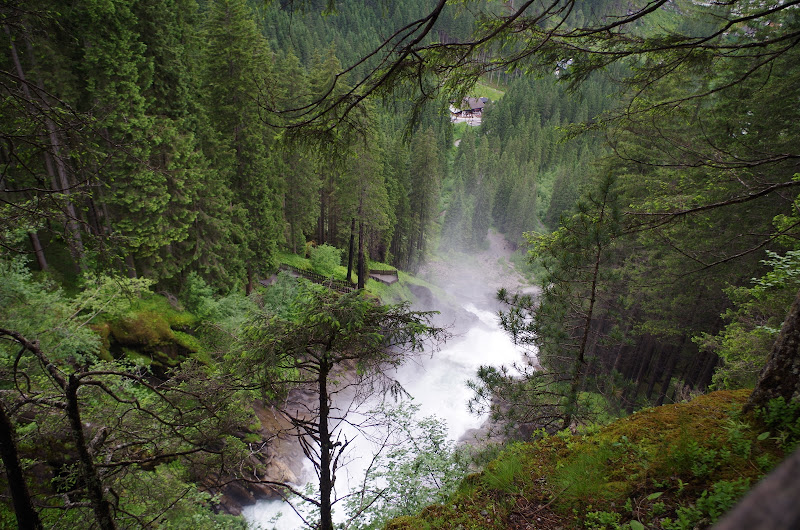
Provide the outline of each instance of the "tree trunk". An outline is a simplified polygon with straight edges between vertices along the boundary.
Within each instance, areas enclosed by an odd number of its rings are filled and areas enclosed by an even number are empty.
[[[326,207],[325,191],[324,187],[325,185],[324,183],[320,190],[320,211],[318,220],[317,235],[317,244],[320,245],[325,243],[325,225]]]
[[[655,406],[659,406],[663,405],[672,377],[678,359],[682,350],[685,345],[685,337],[683,342],[679,348],[673,348],[668,358],[664,379],[658,399]]]
[[[707,389],[711,383],[714,370],[719,358],[716,354],[712,353],[708,355],[708,359],[701,374],[700,385],[703,390]]]
[[[41,529],[43,526],[33,506],[28,487],[23,474],[16,445],[14,428],[6,413],[4,405],[0,402],[0,457],[5,468],[8,482],[11,486],[10,490],[14,509],[19,528],[23,530],[35,529]]]
[[[333,530],[331,498],[332,494],[332,442],[328,422],[330,409],[329,408],[327,388],[327,379],[330,369],[326,352],[321,360],[318,380],[319,398],[319,428],[320,450],[320,467],[319,471],[320,487],[320,530]]]
[[[350,237],[349,241],[348,260],[347,277],[347,281],[352,284],[353,283],[352,278],[353,256],[354,250],[355,226],[356,220],[354,216],[351,221]]]
[[[30,231],[28,235],[40,270],[45,271],[48,269],[48,265],[40,240],[36,231]]]
[[[297,239],[295,235],[295,224],[294,215],[291,215],[290,218],[289,225],[291,244],[292,253],[297,255]]]
[[[71,375],[64,389],[66,401],[66,413],[68,417],[79,460],[81,474],[86,486],[88,497],[99,527],[104,530],[116,530],[116,525],[112,513],[112,506],[104,497],[102,484],[92,457],[89,452],[83,429],[83,425],[80,414],[77,393],[79,385],[79,381],[75,376]]]
[[[648,401],[650,400],[656,383],[660,378],[660,370],[662,362],[662,358],[664,349],[663,346],[660,346],[655,356],[654,364],[652,362],[652,368],[650,373],[650,377],[648,382],[648,386],[646,392],[646,397]]]
[[[792,400],[800,399],[800,357],[797,352],[800,347],[800,292],[799,290],[768,356],[766,364],[761,373],[755,388],[744,408],[745,411],[756,410],[767,405],[771,399],[783,397],[787,403]]]
[[[126,268],[127,273],[129,278],[137,278],[137,271],[134,259],[131,254],[126,254],[124,260]]]
[[[358,253],[358,289],[362,289],[365,287],[366,277],[366,271],[364,249],[364,225],[363,221],[359,221],[359,230]]]
[[[65,164],[60,151],[60,141],[53,121],[46,114],[43,119],[47,129],[49,146],[52,151],[44,150],[44,157],[46,169],[53,183],[53,190],[63,194],[67,199],[65,203],[64,212],[68,236],[66,241],[75,266],[78,273],[85,272],[87,268],[84,262],[84,250],[79,227],[77,214],[71,199],[71,188]],[[8,25],[4,25],[4,29],[10,40],[10,53],[18,76],[20,80],[23,93],[31,106],[34,99],[27,83],[23,67],[18,55],[13,35]],[[44,109],[49,108],[48,102],[41,98]],[[29,54],[34,57],[33,52],[28,42]],[[43,88],[40,83],[39,88],[44,92]]]
[[[637,355],[637,351],[642,351],[639,349],[634,349],[634,357],[638,362],[638,370],[635,370],[636,374],[631,390],[628,394],[628,403],[626,410],[630,413],[632,413],[640,391],[641,383],[644,377],[655,347],[652,337],[648,335],[645,339],[644,352]]]

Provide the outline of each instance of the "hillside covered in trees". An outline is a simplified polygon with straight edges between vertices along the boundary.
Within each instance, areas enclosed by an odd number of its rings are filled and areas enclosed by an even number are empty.
[[[491,527],[485,491],[508,510],[491,524],[504,525],[539,513],[578,528],[687,528],[709,524],[796,445],[799,415],[800,274],[798,192],[800,181],[800,25],[796,2],[573,2],[438,2],[182,0],[77,0],[63,4],[12,0],[1,5],[4,50],[0,79],[0,443],[2,451],[2,524],[11,527],[243,527],[230,506],[276,491],[311,504],[320,514],[309,526],[333,528],[336,471],[348,443],[336,433],[336,394],[401,396],[391,371],[427,342],[447,339],[430,314],[409,308],[414,273],[433,255],[457,258],[486,249],[490,227],[518,248],[515,264],[540,286],[535,295],[500,290],[500,323],[524,356],[516,367],[482,366],[471,382],[474,411],[488,413],[505,438],[534,444],[510,446],[479,478],[466,477],[452,501],[389,527],[409,528],[475,501],[474,528]],[[364,492],[350,505],[352,524],[367,528],[447,498],[463,474],[486,463],[487,454],[467,458],[425,425],[438,474],[401,513]],[[653,424],[682,450],[661,462],[634,418],[601,431],[599,425],[649,407],[679,403],[711,391],[755,388],[755,392],[714,394],[714,436],[705,441],[691,410],[685,432]],[[563,466],[592,467],[597,456],[640,459],[635,481],[575,493],[569,484],[537,489],[541,509],[526,505],[532,483],[501,467],[537,466],[556,478]],[[255,409],[279,411],[320,479],[316,493],[302,492],[270,452],[283,440]],[[449,107],[491,93],[478,127],[451,123]],[[300,389],[316,397],[303,414],[287,406]],[[592,517],[568,519],[549,509],[580,510],[593,503]],[[394,288],[369,279],[370,268],[400,279]],[[529,452],[544,447],[556,460],[532,462]],[[724,395],[738,411],[718,417]],[[652,413],[669,424],[681,408]],[[293,275],[316,279],[332,289],[292,279]]]

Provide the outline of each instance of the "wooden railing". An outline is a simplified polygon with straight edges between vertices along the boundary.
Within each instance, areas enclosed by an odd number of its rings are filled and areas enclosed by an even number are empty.
[[[398,271],[396,270],[386,270],[374,269],[370,269],[370,274],[375,274],[393,276],[397,277],[398,275]]]
[[[291,271],[315,283],[327,286],[339,292],[346,293],[352,292],[355,288],[348,282],[331,278],[312,271],[305,270],[288,264],[280,264],[279,270]]]
[[[374,269],[369,271],[369,276],[374,280],[386,284],[392,284],[399,281],[398,274],[397,270],[384,270]]]

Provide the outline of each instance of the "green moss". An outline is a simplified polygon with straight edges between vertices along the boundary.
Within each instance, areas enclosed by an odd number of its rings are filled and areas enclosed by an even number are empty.
[[[193,353],[201,352],[203,349],[202,345],[198,339],[192,335],[181,331],[173,330],[173,334],[175,342]]]
[[[195,316],[179,307],[175,307],[163,296],[153,295],[136,302],[125,316],[93,325],[102,340],[101,356],[106,359],[127,357],[139,363],[143,363],[162,371],[175,367],[187,357],[191,356],[206,364],[212,361],[199,340],[189,333],[198,321]]]
[[[168,322],[164,319],[162,314],[150,311],[136,313],[116,320],[110,323],[112,337],[117,343],[125,345],[148,345],[153,346],[174,340],[174,335]]]
[[[693,505],[721,496],[717,491],[728,483],[756,483],[766,468],[755,463],[781,460],[783,452],[773,439],[758,440],[765,427],[751,417],[743,417],[738,413],[749,394],[749,390],[716,392],[687,403],[647,409],[600,428],[588,429],[585,434],[571,435],[566,433],[523,444],[516,444],[505,450],[480,473],[468,476],[447,504],[426,510],[415,517],[396,519],[386,528],[515,528],[536,516],[549,523],[549,527],[576,528],[596,527],[598,514],[620,521],[622,527],[634,519],[649,528],[662,528],[661,521],[685,516]],[[710,511],[697,517],[710,517]]]
[[[146,355],[138,351],[127,348],[122,348],[122,352],[125,357],[136,364],[142,366],[149,366],[152,364],[153,360],[152,356]]]
[[[108,321],[96,324],[91,324],[90,327],[100,338],[100,348],[98,354],[101,360],[112,361],[113,357],[110,352],[111,332],[111,327]]]

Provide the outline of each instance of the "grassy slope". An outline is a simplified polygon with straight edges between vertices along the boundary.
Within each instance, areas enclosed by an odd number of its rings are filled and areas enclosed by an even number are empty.
[[[693,402],[647,409],[589,433],[574,435],[563,433],[533,442],[512,445],[480,473],[468,476],[448,504],[431,506],[415,516],[395,519],[385,527],[390,530],[451,529],[566,528],[702,528],[708,526],[730,507],[734,501],[767,470],[783,457],[783,452],[774,438],[759,436],[766,429],[751,419],[738,417],[737,412],[750,392],[745,390],[717,392],[696,398]]]
[[[387,285],[371,279],[366,280],[365,288],[368,292],[378,297],[385,303],[393,304],[415,300],[413,295],[407,287],[412,284],[421,285],[428,288],[441,299],[446,299],[447,295],[439,288],[425,281],[415,277],[403,271],[398,271],[399,281],[391,285]],[[277,261],[307,270],[312,270],[310,260],[290,253],[279,253]],[[370,269],[393,270],[394,266],[378,262],[370,261]],[[340,265],[334,273],[334,278],[342,280],[346,279],[346,267]],[[357,276],[354,270],[352,279],[357,280]]]
[[[473,90],[473,92],[479,97],[487,97],[493,102],[495,102],[502,98],[505,95],[505,91],[494,87],[487,82],[477,82]]]

